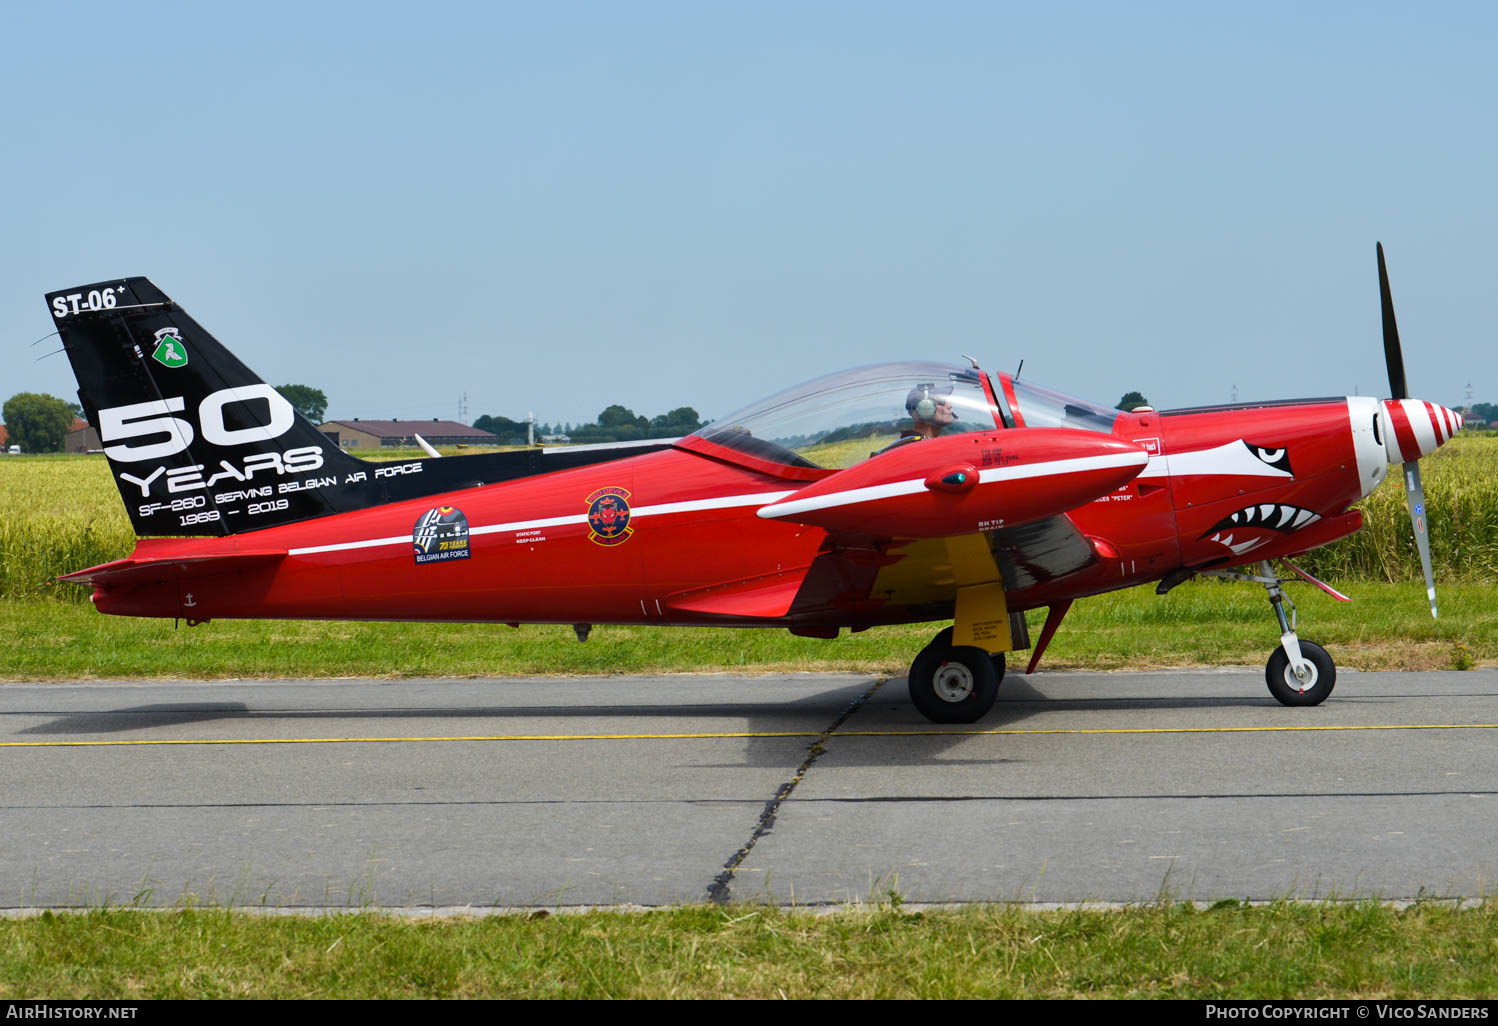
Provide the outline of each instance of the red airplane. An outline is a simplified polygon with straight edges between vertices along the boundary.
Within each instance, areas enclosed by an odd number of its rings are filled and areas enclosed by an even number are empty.
[[[1285,705],[1318,705],[1334,688],[1335,665],[1322,647],[1299,639],[1273,562],[1347,536],[1362,525],[1354,504],[1401,463],[1434,616],[1435,606],[1418,462],[1463,426],[1459,412],[1408,397],[1382,247],[1378,249],[1385,349],[1393,399],[1345,397],[1124,413],[982,368],[917,361],[869,366],[818,378],[722,418],[689,437],[632,444],[543,448],[381,463],[359,460],[323,434],[144,277],[49,293],[47,300],[139,540],[130,557],[62,577],[90,585],[99,612],[203,621],[221,617],[574,624],[581,640],[593,623],[789,628],[796,635],[827,638],[884,624],[952,620],[912,661],[908,686],[916,709],[935,722],[975,722],[992,708],[1007,652],[1030,647],[1022,611],[1045,606],[1049,613],[1026,672],[1032,671],[1073,601],[1084,596],[1155,582],[1161,594],[1195,574],[1225,575],[1265,585],[1281,634],[1265,671],[1270,692]]]

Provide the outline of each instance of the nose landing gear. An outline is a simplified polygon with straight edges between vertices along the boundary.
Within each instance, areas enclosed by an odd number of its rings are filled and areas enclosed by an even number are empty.
[[[1299,640],[1296,628],[1296,606],[1280,587],[1286,579],[1277,578],[1269,561],[1261,561],[1259,575],[1230,571],[1205,571],[1204,575],[1263,584],[1281,629],[1280,646],[1271,653],[1266,666],[1266,679],[1269,690],[1276,700],[1287,706],[1314,706],[1324,701],[1332,692],[1336,679],[1335,665],[1326,650],[1316,643]],[[1287,602],[1291,609],[1288,618],[1284,608]]]

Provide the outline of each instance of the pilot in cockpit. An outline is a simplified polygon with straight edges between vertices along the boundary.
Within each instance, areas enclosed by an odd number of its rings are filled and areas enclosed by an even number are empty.
[[[950,398],[953,389],[951,385],[938,386],[930,383],[922,383],[911,389],[906,396],[906,409],[913,422],[913,428],[902,432],[902,438],[936,438],[947,427],[958,419]]]

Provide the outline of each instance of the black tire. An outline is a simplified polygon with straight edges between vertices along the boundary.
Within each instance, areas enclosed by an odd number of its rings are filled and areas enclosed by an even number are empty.
[[[949,626],[938,633],[927,648],[946,649],[952,646],[954,628]],[[1006,668],[1005,654],[1001,653],[995,653],[990,656],[995,668],[997,680],[1000,684],[1005,676]]]
[[[1318,705],[1330,695],[1336,682],[1336,671],[1334,663],[1324,648],[1313,642],[1301,641],[1299,645],[1303,657],[1311,668],[1311,677],[1304,691],[1290,666],[1289,659],[1282,647],[1277,647],[1269,657],[1266,668],[1266,680],[1270,693],[1281,703],[1288,706],[1305,707]]]
[[[938,723],[972,723],[986,715],[994,704],[998,688],[998,679],[993,660],[986,651],[973,647],[954,647],[942,648],[932,645],[922,650],[912,663],[908,683],[912,703],[928,720]]]

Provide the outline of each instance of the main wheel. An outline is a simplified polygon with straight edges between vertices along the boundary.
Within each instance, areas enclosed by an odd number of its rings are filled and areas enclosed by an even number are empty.
[[[929,649],[949,649],[952,645],[954,628],[949,626],[938,633],[927,647]],[[997,681],[1001,683],[1005,675],[1006,667],[1005,655],[1001,653],[993,653],[991,657],[996,673]]]
[[[973,647],[941,647],[933,645],[922,650],[912,663],[908,683],[912,703],[927,719],[939,723],[970,723],[982,718],[993,706],[998,688],[998,677],[993,660],[985,650]]]
[[[1314,642],[1300,641],[1300,649],[1310,671],[1304,686],[1294,673],[1283,647],[1277,647],[1269,657],[1266,668],[1266,680],[1270,693],[1281,703],[1288,706],[1315,706],[1324,701],[1332,692],[1336,678],[1335,665],[1326,650]]]

